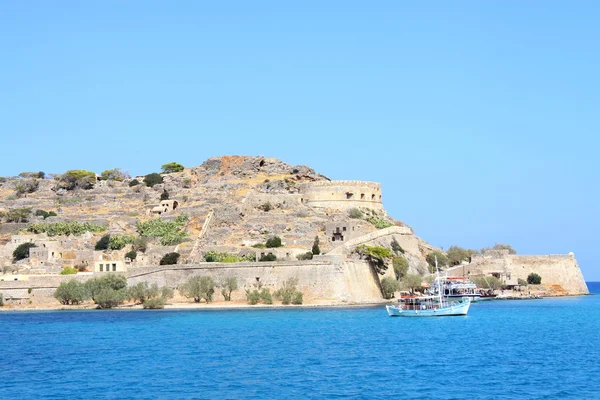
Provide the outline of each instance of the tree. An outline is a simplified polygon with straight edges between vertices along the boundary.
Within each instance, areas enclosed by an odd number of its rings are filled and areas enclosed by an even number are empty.
[[[20,197],[24,195],[24,194],[33,193],[38,189],[39,185],[39,183],[37,179],[23,179],[18,182],[15,186],[16,193],[18,197]]]
[[[318,236],[315,236],[315,237],[312,248],[312,254],[315,255],[319,255],[321,252],[319,246],[319,240]]]
[[[296,256],[297,259],[301,261],[304,260],[312,260],[313,258],[313,253],[311,252],[305,252],[307,253],[300,254]]]
[[[274,292],[273,296],[282,302],[282,304],[287,305],[291,303],[296,304],[302,304],[302,293],[297,290],[295,286],[299,283],[297,278],[290,278],[286,280],[281,288]],[[300,295],[300,303],[293,303],[294,298],[298,297],[298,292]]]
[[[369,263],[373,266],[377,273],[383,275],[388,268],[387,264],[387,260],[392,258],[392,254],[390,250],[384,247],[376,246],[361,245],[356,248],[356,252],[362,257],[366,258]]]
[[[506,244],[496,243],[491,249],[489,248],[482,248],[480,253],[484,253],[489,250],[508,250],[510,255],[511,254],[517,254],[516,250],[510,246],[512,245]]]
[[[280,238],[277,236],[273,236],[266,241],[266,247],[269,248],[277,248],[282,246],[282,243],[281,238]]]
[[[110,240],[110,235],[105,235],[101,237],[95,245],[95,250],[99,251],[102,250],[106,250],[109,248]]]
[[[259,261],[261,262],[276,261],[277,259],[277,258],[274,254],[270,253],[268,254],[266,254],[260,257]]]
[[[20,245],[13,251],[12,256],[13,254],[13,259],[15,262],[29,257],[29,252],[31,248],[37,247],[34,243],[28,242]]]
[[[223,280],[222,285],[221,283],[222,288],[221,292],[224,297],[225,301],[230,301],[231,299],[231,293],[236,290],[238,289],[238,285],[237,278],[236,276],[229,276]]]
[[[138,185],[141,183],[136,179],[134,179],[130,181],[128,185],[130,186],[128,187],[133,187]]]
[[[383,294],[384,299],[391,299],[393,296],[394,292],[398,291],[400,287],[399,283],[398,281],[394,279],[389,277],[384,277],[381,282],[381,286]]]
[[[48,217],[57,216],[56,212],[52,211],[48,212],[47,211],[38,209],[35,213],[36,216],[42,216],[44,220],[48,218]]]
[[[133,261],[137,258],[137,252],[133,250],[131,251],[130,251],[125,254],[125,258],[127,258]]]
[[[113,308],[125,301],[127,294],[127,280],[124,275],[114,274],[108,274],[103,276],[91,279],[85,282],[85,287],[89,295],[96,304],[102,309]]]
[[[164,200],[168,200],[169,198],[169,194],[167,190],[165,189],[164,189],[160,196],[160,200],[162,201]]]
[[[150,286],[147,282],[141,282],[127,288],[127,298],[132,301],[140,304],[143,303],[146,299],[158,297],[161,293],[159,288],[157,284],[155,283]]]
[[[156,173],[150,173],[144,177],[144,182],[148,187],[152,187],[155,185],[164,183],[163,182],[163,178],[160,174]]]
[[[134,241],[132,245],[132,250],[136,252],[140,252],[144,253],[147,249],[148,243],[148,238],[144,236],[138,236]]]
[[[426,258],[427,263],[428,262],[429,266],[429,270],[432,274],[436,272],[436,260],[437,258],[438,268],[442,268],[448,264],[448,258],[442,253],[438,251],[432,251],[434,252],[428,254]]]
[[[400,282],[400,287],[409,291],[414,294],[415,290],[416,289],[421,287],[422,285],[422,278],[420,275],[406,274],[402,279]]]
[[[401,256],[397,256],[393,258],[392,262],[396,278],[396,279],[400,279],[407,274],[409,266],[408,261],[405,257]]]
[[[487,289],[498,290],[504,287],[504,285],[501,280],[493,276],[480,276],[478,277],[472,277],[471,280],[476,284],[478,288]]]
[[[167,174],[170,173],[182,172],[184,170],[184,166],[175,162],[172,162],[164,164],[161,167],[163,173]]]
[[[527,282],[528,284],[537,285],[541,284],[542,280],[541,276],[536,273],[530,273],[527,278]]]
[[[58,182],[58,187],[67,190],[82,189],[86,190],[91,189],[94,185],[96,180],[96,176],[94,172],[90,171],[82,170],[69,170],[64,173],[56,178]]]
[[[101,174],[101,178],[104,180],[113,180],[121,182],[122,181],[130,178],[130,176],[128,172],[123,171],[119,168],[114,168],[116,169],[111,169],[103,171]]]
[[[55,291],[54,296],[61,304],[66,305],[74,305],[79,304],[88,299],[89,299],[89,295],[84,284],[74,279],[66,282],[62,282]]]
[[[61,270],[60,275],[68,275],[77,274],[78,270],[76,268],[68,266],[66,266]]]
[[[361,219],[364,217],[364,213],[359,209],[357,208],[352,208],[348,210],[348,214],[349,218],[356,219]]]
[[[394,236],[390,244],[391,248],[394,253],[394,254],[398,255],[399,253],[404,254],[405,254],[405,250],[402,248]]]
[[[108,288],[103,288],[96,296],[95,301],[101,309],[108,309],[116,307],[124,302],[126,298],[126,290],[116,290]]]
[[[180,254],[176,252],[172,252],[164,255],[160,261],[160,265],[173,265],[177,264]]]
[[[450,265],[460,265],[464,261],[468,261],[472,254],[471,251],[465,249],[461,247],[453,245],[447,251],[447,258]]]
[[[15,208],[10,210],[6,213],[5,218],[6,222],[24,223],[27,222],[30,215],[32,211],[31,208]]]
[[[19,177],[24,178],[33,178],[44,179],[45,177],[45,173],[41,171],[37,172],[21,172],[19,175]]]
[[[182,295],[188,298],[193,298],[196,303],[200,302],[203,298],[207,303],[212,301],[212,297],[214,293],[214,287],[215,285],[213,280],[211,277],[199,276],[194,276],[185,283],[180,287],[180,291]]]

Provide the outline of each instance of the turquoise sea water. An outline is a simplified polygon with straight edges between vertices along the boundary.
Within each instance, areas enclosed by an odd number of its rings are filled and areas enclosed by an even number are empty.
[[[261,398],[284,399],[292,398],[479,399],[579,399],[600,398],[600,296],[579,297],[522,301],[493,301],[474,304],[466,317],[430,318],[389,318],[383,307],[362,308],[208,311],[83,311],[0,313],[0,399],[122,399],[179,398],[218,399]],[[600,293],[600,284],[590,283],[590,290]]]

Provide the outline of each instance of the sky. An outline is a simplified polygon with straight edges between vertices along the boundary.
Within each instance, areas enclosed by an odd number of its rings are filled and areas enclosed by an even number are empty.
[[[552,254],[574,252],[587,281],[600,281],[600,254],[597,243],[600,220],[598,148],[600,144],[600,3],[593,1],[458,1],[454,2],[264,1],[51,1],[0,2],[0,165],[0,176],[12,176],[24,171],[60,173],[70,169],[104,170],[119,167],[134,175],[157,172],[163,163],[174,161],[192,168],[210,157],[222,155],[261,155],[308,166],[331,178],[382,182],[384,204],[390,215],[412,227],[420,238],[445,249],[452,245],[476,249],[509,242],[520,254]]]

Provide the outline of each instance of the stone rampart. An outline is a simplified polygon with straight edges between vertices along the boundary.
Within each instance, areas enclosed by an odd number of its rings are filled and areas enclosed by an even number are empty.
[[[381,229],[361,236],[347,241],[342,245],[335,248],[327,252],[328,255],[345,254],[349,254],[353,252],[357,246],[365,244],[374,245],[381,245],[389,248],[392,238],[396,238],[400,245],[407,251],[413,254],[419,254],[418,239],[411,233],[413,233],[411,229],[405,226],[393,226],[387,228]]]
[[[311,207],[328,208],[340,210],[347,210],[351,208],[358,208],[363,207],[378,210],[383,210],[381,187],[380,183],[360,181],[317,181],[303,183],[298,185],[301,196],[301,201]]]

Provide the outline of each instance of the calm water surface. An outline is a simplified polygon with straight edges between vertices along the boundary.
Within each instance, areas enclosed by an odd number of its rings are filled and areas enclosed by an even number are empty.
[[[126,399],[174,398],[223,399],[252,398],[319,398],[510,399],[514,398],[567,399],[600,398],[600,296],[521,301],[493,301],[473,304],[468,317],[432,318],[428,319],[388,318],[384,308],[230,311],[85,311],[0,313],[0,399]],[[590,290],[600,293],[600,284],[591,283]]]

